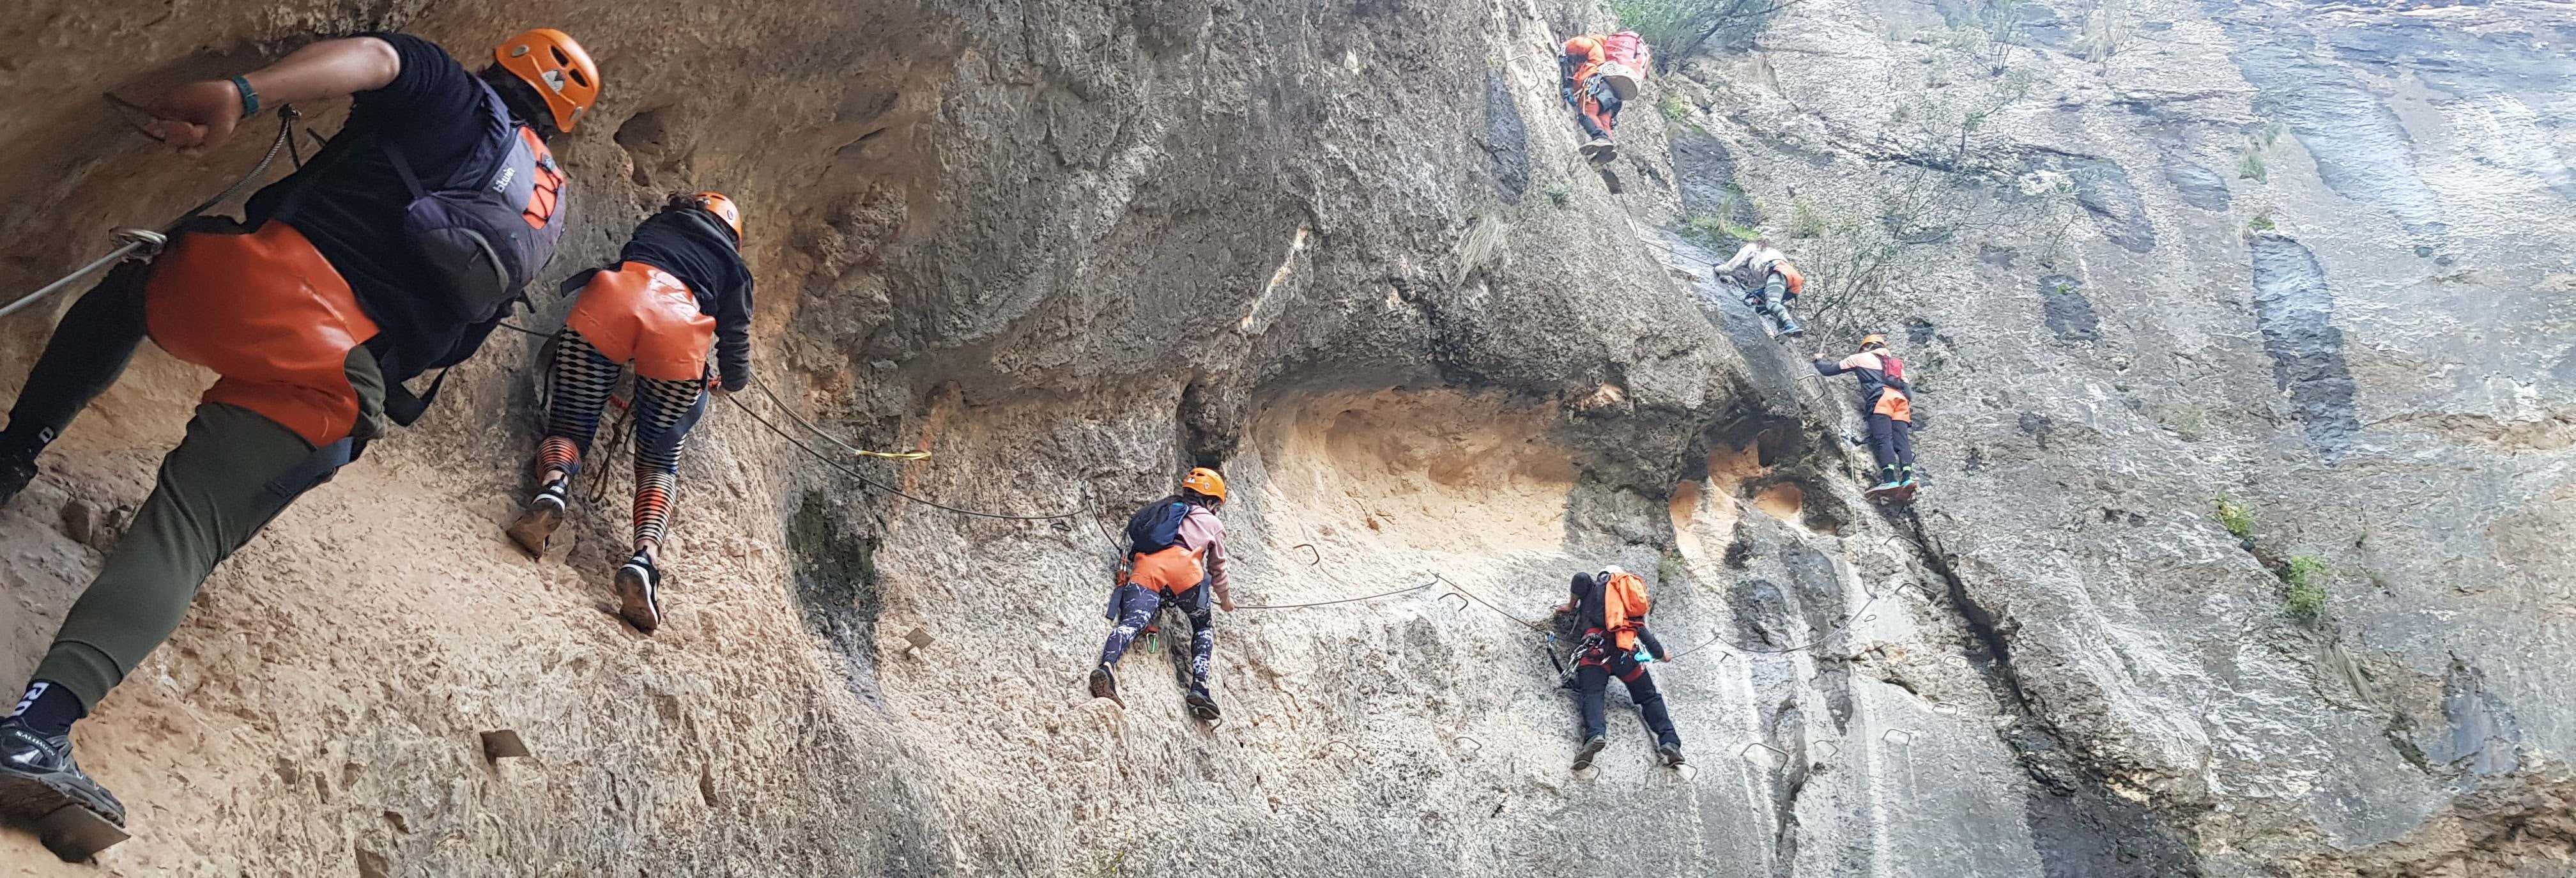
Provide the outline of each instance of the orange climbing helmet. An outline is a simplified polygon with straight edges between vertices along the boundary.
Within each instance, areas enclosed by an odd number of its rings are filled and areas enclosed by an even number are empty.
[[[1886,343],[1882,334],[1872,333],[1865,336],[1862,340],[1859,348],[1864,351],[1868,350],[1874,346],[1884,347]]]
[[[536,28],[513,36],[495,48],[495,64],[532,86],[547,105],[556,131],[570,132],[583,113],[596,103],[601,88],[597,68],[587,51],[566,33],[552,28]]]
[[[732,231],[739,242],[743,231],[740,208],[732,199],[722,193],[707,191],[674,195],[671,201],[672,206],[698,208],[706,211],[721,219]]]
[[[1215,470],[1201,467],[1192,469],[1180,484],[1182,488],[1213,498],[1221,502],[1227,500],[1226,488],[1223,478]]]

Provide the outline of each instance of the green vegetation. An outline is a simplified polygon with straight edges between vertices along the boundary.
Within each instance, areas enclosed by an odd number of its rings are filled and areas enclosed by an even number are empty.
[[[1801,239],[1810,239],[1822,236],[1826,230],[1826,221],[1816,210],[1813,204],[1801,194],[1793,199],[1787,233],[1789,237]]]
[[[1690,124],[1692,108],[1687,98],[1680,94],[1678,89],[1667,89],[1658,104],[1660,112],[1668,121],[1681,124]]]
[[[2186,442],[2198,442],[2207,436],[2208,410],[2195,404],[2170,408],[2165,412],[2164,423]],[[2250,520],[2247,524],[2250,531]]]
[[[2268,182],[2268,170],[2259,150],[2249,145],[2240,157],[2238,173],[2240,179],[2248,179],[2260,182]]]
[[[1729,221],[1723,214],[1693,216],[1685,225],[1690,232],[1713,244],[1731,246],[1744,242],[1748,242],[1760,237],[1759,229],[1737,225]]]
[[[2253,517],[2251,511],[2245,505],[2227,496],[2222,496],[2216,499],[2217,519],[2230,534],[2242,542],[2252,540]]]
[[[2326,563],[2323,558],[2312,554],[2299,554],[2289,559],[2287,575],[2283,577],[2285,608],[2289,615],[2304,624],[2312,625],[2321,618],[2327,599],[2325,584],[2327,574]]]
[[[1570,205],[1570,191],[1562,184],[1550,186],[1546,191],[1547,198],[1554,207],[1564,208]]]
[[[1613,0],[1608,5],[1623,28],[1636,31],[1651,49],[1657,69],[1666,69],[1710,45],[1736,45],[1749,41],[1777,14],[1802,0]]]
[[[1668,551],[1659,558],[1657,566],[1658,584],[1672,584],[1684,573],[1686,561],[1677,553]]]
[[[2268,211],[2258,214],[2249,221],[2247,229],[2251,232],[2266,232],[2274,230],[2277,226]]]

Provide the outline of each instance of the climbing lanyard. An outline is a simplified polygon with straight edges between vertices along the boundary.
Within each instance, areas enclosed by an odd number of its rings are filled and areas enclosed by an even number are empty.
[[[291,107],[280,107],[278,133],[265,154],[251,170],[216,196],[197,205],[159,231],[134,228],[119,228],[111,233],[112,240],[121,243],[106,255],[85,265],[56,281],[0,307],[0,317],[4,317],[70,286],[100,269],[130,260],[149,261],[158,255],[170,234],[174,234],[180,225],[235,195],[265,172],[290,142],[294,124],[300,115]],[[120,107],[131,106],[108,94],[107,99]]]

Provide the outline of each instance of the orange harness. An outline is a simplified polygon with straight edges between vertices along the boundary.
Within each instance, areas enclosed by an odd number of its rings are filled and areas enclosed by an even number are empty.
[[[379,326],[364,313],[348,283],[299,231],[284,222],[270,221],[251,233],[186,232],[174,237],[146,283],[146,323],[151,338],[175,358],[211,369],[223,377],[203,394],[203,401],[237,405],[275,421],[318,447],[352,435],[361,404],[345,372],[350,351],[379,334]]]

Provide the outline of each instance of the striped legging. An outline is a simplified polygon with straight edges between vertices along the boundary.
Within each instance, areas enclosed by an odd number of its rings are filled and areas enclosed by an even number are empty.
[[[637,377],[634,398],[635,450],[634,545],[637,552],[658,547],[667,528],[680,458],[688,433],[706,409],[703,380],[668,381]],[[550,404],[539,459],[540,469],[576,474],[593,441],[606,404],[625,365],[611,360],[573,329],[561,329],[549,381]]]

